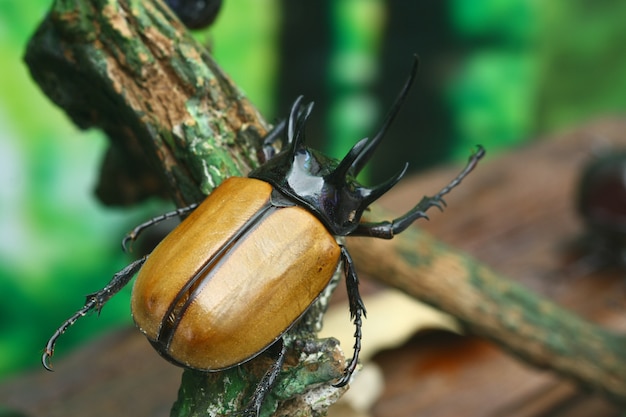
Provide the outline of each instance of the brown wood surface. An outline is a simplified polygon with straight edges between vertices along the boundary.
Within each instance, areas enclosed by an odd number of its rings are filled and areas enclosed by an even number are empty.
[[[626,146],[626,121],[609,119],[557,137],[547,138],[505,155],[491,155],[462,187],[447,199],[449,205],[444,214],[432,213],[430,221],[421,225],[440,240],[464,250],[492,267],[590,320],[620,331],[626,330],[626,287],[622,271],[616,268],[594,272],[572,267],[574,258],[568,248],[582,233],[583,229],[573,207],[573,197],[580,170],[596,145],[610,143]],[[618,416],[618,408],[599,396],[585,393],[570,382],[549,372],[529,367],[488,342],[474,336],[458,336],[436,331],[416,336],[404,346],[378,354],[375,359],[383,368],[386,387],[372,414],[377,417],[430,416],[511,416],[515,417]],[[0,384],[0,403],[33,416],[103,416],[107,415],[166,416],[175,398],[181,371],[161,359],[137,331],[123,330],[92,343],[68,358],[57,362],[57,372],[35,371]],[[407,210],[419,196],[436,191],[459,167],[430,172],[399,184],[382,203],[395,211]],[[472,201],[472,206],[455,204],[455,200]]]

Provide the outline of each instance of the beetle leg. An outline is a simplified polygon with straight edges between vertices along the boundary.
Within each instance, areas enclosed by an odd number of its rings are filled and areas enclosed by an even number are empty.
[[[281,336],[269,349],[275,353],[276,357],[275,361],[260,381],[255,390],[252,398],[247,407],[243,410],[241,414],[246,417],[258,417],[260,414],[262,405],[264,400],[276,381],[276,379],[280,372],[286,356],[286,347],[283,339]]]
[[[359,283],[353,261],[348,251],[344,246],[340,245],[344,272],[346,278],[346,282],[349,304],[351,318],[355,326],[355,332],[354,334],[355,340],[353,357],[350,360],[340,380],[332,386],[341,387],[348,383],[358,363],[358,358],[361,348],[361,340],[362,334],[361,330],[362,324],[362,316],[366,317],[366,310],[358,289]]]
[[[165,213],[159,216],[153,218],[137,226],[132,230],[123,238],[122,243],[122,249],[126,252],[132,251],[128,245],[137,239],[140,234],[146,229],[161,222],[170,218],[182,216],[192,211],[197,208],[199,204],[195,203],[185,207],[179,208],[175,210]]]
[[[360,223],[357,227],[354,232],[350,233],[351,236],[366,236],[387,239],[391,239],[394,235],[402,232],[415,221],[420,218],[428,218],[426,211],[432,207],[437,207],[442,211],[446,204],[442,197],[447,194],[454,188],[459,185],[464,178],[474,169],[480,159],[484,156],[485,152],[481,146],[478,146],[477,150],[472,153],[466,166],[450,183],[443,188],[435,195],[431,197],[423,197],[421,201],[412,209],[403,215],[391,221],[387,221],[372,223]]]
[[[57,329],[48,342],[42,357],[42,364],[47,370],[52,371],[50,360],[53,355],[56,342],[59,337],[80,318],[86,315],[90,311],[95,310],[99,313],[106,302],[124,287],[145,262],[148,256],[147,255],[137,260],[136,260],[114,275],[110,282],[102,289],[95,293],[88,295],[84,306],[68,319]]]

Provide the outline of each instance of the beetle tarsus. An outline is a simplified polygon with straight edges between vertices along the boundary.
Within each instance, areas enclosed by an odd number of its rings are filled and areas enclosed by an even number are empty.
[[[476,166],[480,159],[484,157],[485,153],[485,149],[481,145],[477,145],[476,149],[470,156],[467,164],[463,170],[445,187],[436,194],[433,198],[437,199],[441,199],[445,195],[449,193],[452,189],[459,185],[462,181]]]
[[[126,253],[131,253],[132,251],[132,246],[129,245],[136,240],[137,236],[136,234],[131,231],[126,235],[124,237],[121,244],[122,246],[122,250]]]
[[[88,299],[84,306],[62,324],[55,332],[49,340],[45,348],[42,358],[42,363],[45,369],[49,371],[53,371],[51,363],[51,359],[54,353],[55,345],[58,338],[80,318],[87,314],[95,305],[95,300],[91,299],[91,300]]]
[[[142,232],[148,228],[168,219],[175,217],[179,217],[189,213],[199,206],[196,202],[188,206],[176,209],[153,218],[133,228],[130,232],[126,234],[122,241],[122,248],[124,252],[132,252],[132,247],[128,246],[137,239]]]

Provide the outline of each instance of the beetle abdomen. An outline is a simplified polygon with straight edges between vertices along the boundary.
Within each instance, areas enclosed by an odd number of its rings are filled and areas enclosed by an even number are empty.
[[[334,238],[319,221],[306,210],[296,206],[276,207],[269,202],[272,186],[262,181],[246,178],[232,178],[221,186],[156,248],[140,272],[135,283],[132,309],[135,321],[161,354],[181,365],[202,370],[218,370],[242,363],[262,351],[284,333],[306,310],[328,283],[339,261],[340,250]]]

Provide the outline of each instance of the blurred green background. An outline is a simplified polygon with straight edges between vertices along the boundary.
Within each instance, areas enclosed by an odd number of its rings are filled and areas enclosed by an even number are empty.
[[[285,115],[292,100],[300,93],[317,102],[309,133],[312,143],[338,158],[356,140],[374,131],[408,73],[413,52],[420,54],[421,66],[416,86],[369,173],[373,182],[389,176],[408,158],[414,171],[440,162],[464,160],[475,143],[482,143],[492,155],[551,132],[579,125],[598,117],[623,114],[626,104],[626,2],[618,0],[554,0],[541,2],[529,0],[442,0],[422,2],[369,0],[302,1],[284,0],[226,0],[215,26],[197,36],[213,45],[214,56],[270,121]],[[103,286],[130,259],[120,251],[120,238],[134,225],[168,206],[154,200],[135,208],[106,208],[92,194],[107,141],[99,131],[79,131],[34,85],[22,60],[26,43],[47,11],[51,0],[0,0],[0,255],[0,379],[22,370],[38,367],[44,343],[60,322],[82,305],[83,297]],[[115,326],[130,324],[129,287],[107,305],[99,318],[89,316],[64,336],[57,352],[60,357],[82,341]]]

